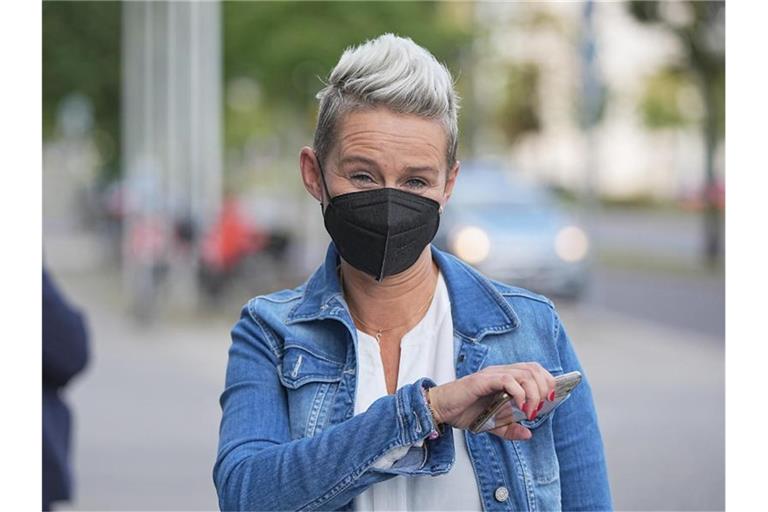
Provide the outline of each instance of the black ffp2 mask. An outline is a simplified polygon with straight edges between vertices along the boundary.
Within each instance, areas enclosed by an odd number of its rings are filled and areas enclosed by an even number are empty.
[[[392,188],[381,188],[349,193],[331,197],[324,178],[324,171],[320,168],[321,178],[330,201],[323,214],[325,226],[341,256],[352,266],[371,275],[380,281],[385,277],[399,273],[414,265],[426,246],[433,240],[439,226],[440,205],[437,201],[415,194]]]

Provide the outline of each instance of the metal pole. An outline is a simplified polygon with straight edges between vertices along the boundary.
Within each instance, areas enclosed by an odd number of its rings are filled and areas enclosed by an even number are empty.
[[[123,241],[124,269],[124,287],[135,301],[143,278],[150,277],[151,289],[158,291],[151,275],[143,275],[147,270],[135,253],[136,232],[149,217],[163,235],[160,256],[173,266],[181,260],[174,253],[173,227],[186,215],[193,221],[198,234],[216,217],[221,199],[221,82],[220,6],[218,2],[125,2],[123,6],[123,168],[126,204]],[[171,283],[171,292],[181,284],[186,298],[191,287],[196,293],[193,272],[183,272],[186,283]],[[170,267],[169,275],[176,275]]]

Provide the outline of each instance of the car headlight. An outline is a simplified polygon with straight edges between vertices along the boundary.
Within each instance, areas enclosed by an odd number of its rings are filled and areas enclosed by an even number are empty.
[[[475,264],[481,262],[487,258],[490,251],[490,240],[486,232],[480,228],[472,226],[468,226],[459,230],[454,237],[453,242],[453,250],[456,255],[463,260],[471,264]]]
[[[585,232],[581,229],[575,226],[569,226],[560,230],[557,234],[555,240],[555,249],[558,256],[563,260],[567,262],[576,262],[581,260],[587,255],[589,248],[589,241]]]

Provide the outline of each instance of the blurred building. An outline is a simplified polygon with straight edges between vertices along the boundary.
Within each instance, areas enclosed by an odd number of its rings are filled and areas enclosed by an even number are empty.
[[[704,158],[703,140],[698,123],[703,115],[703,104],[693,84],[683,82],[670,89],[670,101],[687,119],[681,126],[651,129],[643,119],[642,105],[654,80],[667,68],[676,64],[683,56],[679,42],[665,30],[643,25],[633,19],[625,2],[600,2],[592,4],[598,73],[607,93],[601,117],[594,129],[594,169],[586,169],[587,134],[578,119],[583,94],[581,58],[585,3],[476,3],[475,23],[488,37],[479,39],[475,51],[475,90],[471,101],[479,110],[479,118],[491,119],[494,111],[501,110],[515,72],[526,67],[534,70],[535,85],[527,99],[536,106],[537,126],[520,136],[513,145],[489,124],[480,124],[476,150],[480,154],[496,154],[510,159],[521,171],[576,192],[583,190],[590,171],[595,173],[596,188],[601,195],[616,198],[642,197],[665,200],[676,198],[688,191],[700,188],[703,180]],[[716,159],[718,174],[723,174],[723,152],[721,143]],[[663,6],[667,9],[683,9],[679,6]],[[687,14],[682,11],[671,14],[683,17]]]

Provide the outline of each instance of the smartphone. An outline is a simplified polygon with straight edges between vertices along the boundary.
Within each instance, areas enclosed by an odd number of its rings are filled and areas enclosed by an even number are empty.
[[[468,429],[475,434],[491,430],[508,424],[522,421],[527,419],[527,415],[522,410],[518,408],[512,396],[503,391],[497,394],[493,401],[475,420]],[[544,400],[544,404],[536,417],[541,417],[552,411],[563,401],[568,397],[573,390],[581,381],[582,375],[577,371],[573,371],[555,377],[555,396],[553,401]]]

